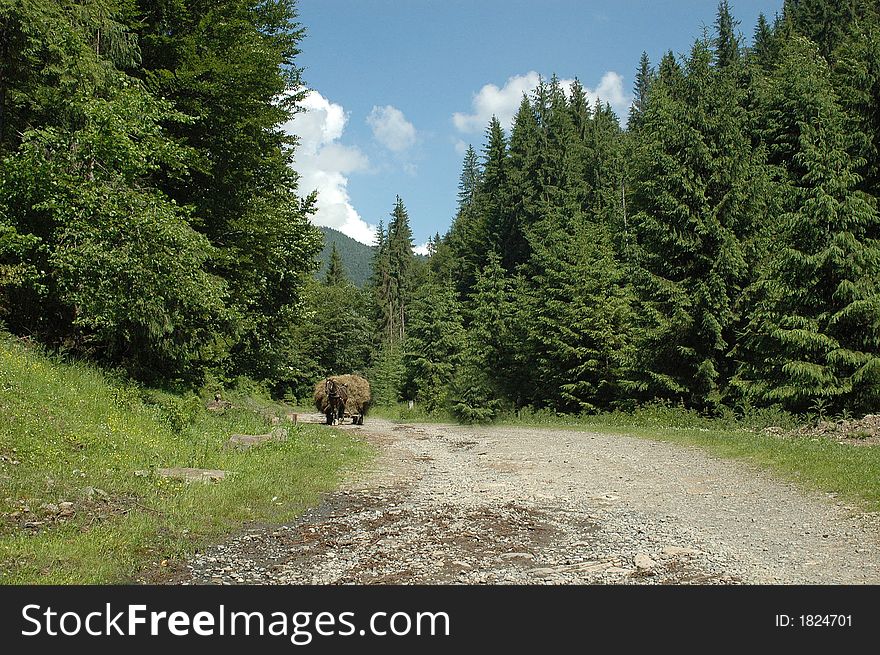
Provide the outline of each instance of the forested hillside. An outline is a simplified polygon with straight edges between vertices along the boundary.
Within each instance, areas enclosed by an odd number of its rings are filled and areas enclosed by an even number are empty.
[[[526,407],[587,414],[659,400],[716,415],[772,406],[799,413],[863,414],[880,410],[880,23],[873,0],[786,0],[782,14],[740,27],[726,0],[720,2],[715,23],[685,54],[640,59],[629,116],[616,116],[609,104],[589,101],[586,88],[551,77],[523,98],[511,130],[494,118],[463,160],[456,213],[447,233],[431,239],[429,259],[415,257],[408,213],[397,189],[388,189],[390,213],[379,224],[368,268],[333,232],[318,276],[322,234],[307,221],[316,203],[293,173],[294,140],[283,132],[304,92],[297,57],[303,33],[292,0],[155,3],[147,0],[35,2],[0,0],[0,317],[6,329],[70,354],[99,361],[149,383],[249,377],[266,383],[276,395],[305,399],[316,379],[331,373],[366,372],[380,404],[412,399],[426,411],[451,410],[463,421],[489,421],[502,412]]]
[[[332,228],[326,227],[319,227],[324,237],[324,247],[320,255],[321,268],[318,272],[319,277],[325,275],[331,258],[331,252],[335,247],[342,262],[346,276],[358,287],[362,287],[371,279],[372,271],[373,248],[358,241]]]

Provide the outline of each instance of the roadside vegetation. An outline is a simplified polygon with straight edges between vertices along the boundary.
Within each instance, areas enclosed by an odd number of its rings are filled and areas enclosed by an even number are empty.
[[[262,398],[254,384],[223,394],[223,407],[216,412],[206,409],[215,391],[207,386],[203,395],[151,389],[109,376],[90,364],[65,362],[5,336],[0,345],[0,584],[129,583],[143,571],[169,569],[178,559],[213,540],[253,523],[277,523],[294,518],[338,482],[343,471],[366,460],[371,450],[362,442],[322,426],[294,424],[285,418],[289,408]],[[224,470],[227,476],[217,483],[183,482],[159,476],[156,470],[167,466]],[[232,433],[260,434],[281,427],[288,429],[288,439],[243,451],[223,447]]]

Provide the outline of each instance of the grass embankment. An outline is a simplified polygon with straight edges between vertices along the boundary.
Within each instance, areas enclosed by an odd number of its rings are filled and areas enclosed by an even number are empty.
[[[369,458],[369,446],[344,434],[320,426],[280,424],[289,428],[288,439],[244,451],[223,448],[231,433],[260,434],[271,430],[273,416],[285,417],[286,407],[245,396],[228,396],[233,405],[218,412],[206,411],[204,398],[139,388],[123,381],[115,381],[94,367],[57,361],[8,338],[0,336],[0,584],[122,583],[133,580],[139,571],[182,556],[249,523],[273,523],[292,519],[338,483],[341,472]],[[156,467],[193,467],[229,471],[229,476],[217,483],[184,483],[155,475]]]

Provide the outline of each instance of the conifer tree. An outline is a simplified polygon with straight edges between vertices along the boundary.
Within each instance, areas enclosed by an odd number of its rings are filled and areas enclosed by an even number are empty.
[[[775,235],[776,247],[753,288],[751,319],[740,356],[744,361],[737,383],[751,398],[766,403],[778,402],[795,411],[806,411],[820,404],[831,410],[867,411],[876,407],[880,397],[880,247],[877,211],[856,188],[859,180],[846,147],[844,119],[833,90],[829,68],[814,44],[802,37],[795,37],[784,48],[781,60],[766,89],[766,138],[770,146],[771,160],[778,169],[777,184],[783,210]]]
[[[468,311],[466,337],[459,368],[451,389],[451,408],[456,417],[467,423],[491,422],[510,400],[522,395],[520,380],[526,379],[517,366],[519,340],[515,338],[514,324],[516,308],[510,281],[497,253],[490,251],[486,266],[480,271]]]
[[[700,406],[722,402],[731,373],[727,354],[733,346],[739,296],[747,280],[746,245],[757,217],[761,215],[760,190],[764,176],[760,151],[754,152],[733,78],[709,66],[712,54],[705,41],[696,42],[683,73],[662,73],[651,93],[637,156],[633,200],[638,212],[634,219],[637,240],[635,277],[643,311],[638,318],[640,343],[632,371],[635,383],[632,388],[648,397],[661,396]]]
[[[548,406],[558,411],[581,413],[608,407],[618,396],[625,354],[629,346],[629,327],[631,323],[631,298],[615,255],[608,227],[577,217],[567,229],[557,228],[556,232],[532,244],[532,257],[528,265],[528,291],[519,316],[527,335],[526,351],[531,362],[531,402],[539,406]]]
[[[333,243],[325,276],[325,284],[329,286],[336,286],[348,284],[349,282],[345,269],[335,243]]]
[[[404,383],[403,392],[406,397],[414,400],[423,406],[426,411],[433,412],[445,406],[453,379],[464,348],[464,332],[462,327],[461,312],[451,281],[444,283],[433,283],[423,286],[411,310],[411,317],[403,352]]]
[[[739,39],[735,31],[739,23],[733,17],[731,13],[728,0],[720,0],[715,23],[716,33],[713,43],[715,52],[715,61],[717,66],[722,69],[737,64],[740,59],[740,48]]]
[[[648,57],[647,53],[643,51],[640,58],[639,67],[637,72],[633,89],[633,102],[629,112],[628,123],[628,129],[633,130],[637,130],[640,126],[642,116],[644,113],[648,95],[655,74]]]
[[[834,68],[834,81],[842,109],[845,113],[845,127],[852,140],[850,151],[855,158],[854,164],[861,179],[859,188],[873,197],[880,207],[880,14],[867,17],[852,29],[838,51]]]
[[[396,314],[393,307],[391,265],[390,267],[390,254],[388,242],[388,234],[381,219],[380,219],[375,236],[375,247],[372,265],[373,274],[371,283],[374,293],[377,327],[383,341],[392,341],[395,329]]]
[[[460,213],[465,210],[471,208],[475,202],[481,179],[481,171],[478,156],[473,146],[469,144],[464,156],[458,187],[458,212]]]
[[[871,0],[785,0],[783,7],[784,21],[796,32],[810,39],[819,46],[820,54],[828,60],[833,60],[835,51],[849,29],[858,18],[871,11],[872,7],[876,11],[876,2]]]
[[[459,184],[459,202],[457,212],[444,242],[449,247],[449,276],[456,281],[459,294],[464,298],[472,288],[482,260],[485,254],[486,240],[485,217],[481,209],[480,191],[482,179],[482,172],[476,152],[470,145],[464,156]],[[440,258],[446,257],[445,252]]]
[[[401,198],[397,195],[388,228],[388,235],[387,239],[391,308],[394,315],[394,328],[391,333],[391,341],[401,341],[405,339],[409,305],[415,290],[413,240],[408,214]]]
[[[506,245],[507,251],[495,250],[503,255],[502,261],[507,270],[513,270],[528,258],[528,243],[525,235],[532,225],[540,219],[539,192],[542,186],[541,179],[541,155],[539,151],[541,138],[536,109],[524,94],[514,119],[508,151],[509,155],[506,184],[507,188],[506,201],[510,217],[510,238]],[[489,260],[484,258],[482,264]]]
[[[760,13],[758,18],[753,37],[753,45],[751,51],[751,55],[753,59],[759,66],[765,70],[770,70],[775,63],[775,58],[776,50],[774,33],[764,14]]]
[[[486,234],[483,258],[491,249],[503,254],[513,251],[508,247],[511,236],[511,219],[507,194],[509,179],[508,144],[499,120],[493,116],[487,130],[487,143],[484,150],[483,174],[479,195],[479,205],[483,218]]]

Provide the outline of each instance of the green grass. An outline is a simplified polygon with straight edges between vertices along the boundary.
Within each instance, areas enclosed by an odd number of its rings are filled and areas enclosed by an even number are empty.
[[[880,447],[844,444],[826,437],[781,436],[763,433],[760,428],[774,426],[788,430],[797,426],[798,417],[772,410],[749,412],[739,417],[727,416],[719,418],[706,417],[696,412],[662,405],[649,405],[632,413],[617,412],[588,416],[560,416],[546,412],[524,412],[518,416],[508,415],[499,423],[511,426],[575,429],[634,436],[701,448],[718,457],[742,460],[810,489],[834,493],[868,511],[880,511]]]
[[[231,433],[261,434],[270,431],[272,416],[283,416],[288,408],[244,394],[224,396],[234,404],[220,414],[206,411],[203,397],[142,389],[87,365],[64,363],[6,337],[0,337],[0,584],[66,584],[121,583],[133,580],[138,572],[162,560],[175,560],[250,523],[278,523],[294,518],[337,484],[343,472],[369,459],[372,449],[356,437],[318,426],[290,426],[289,438],[243,452],[222,448]],[[155,475],[155,468],[172,466],[220,469],[230,472],[226,479],[215,484],[182,483]],[[71,502],[74,514],[62,520],[50,505]],[[25,528],[27,522],[43,524]]]

